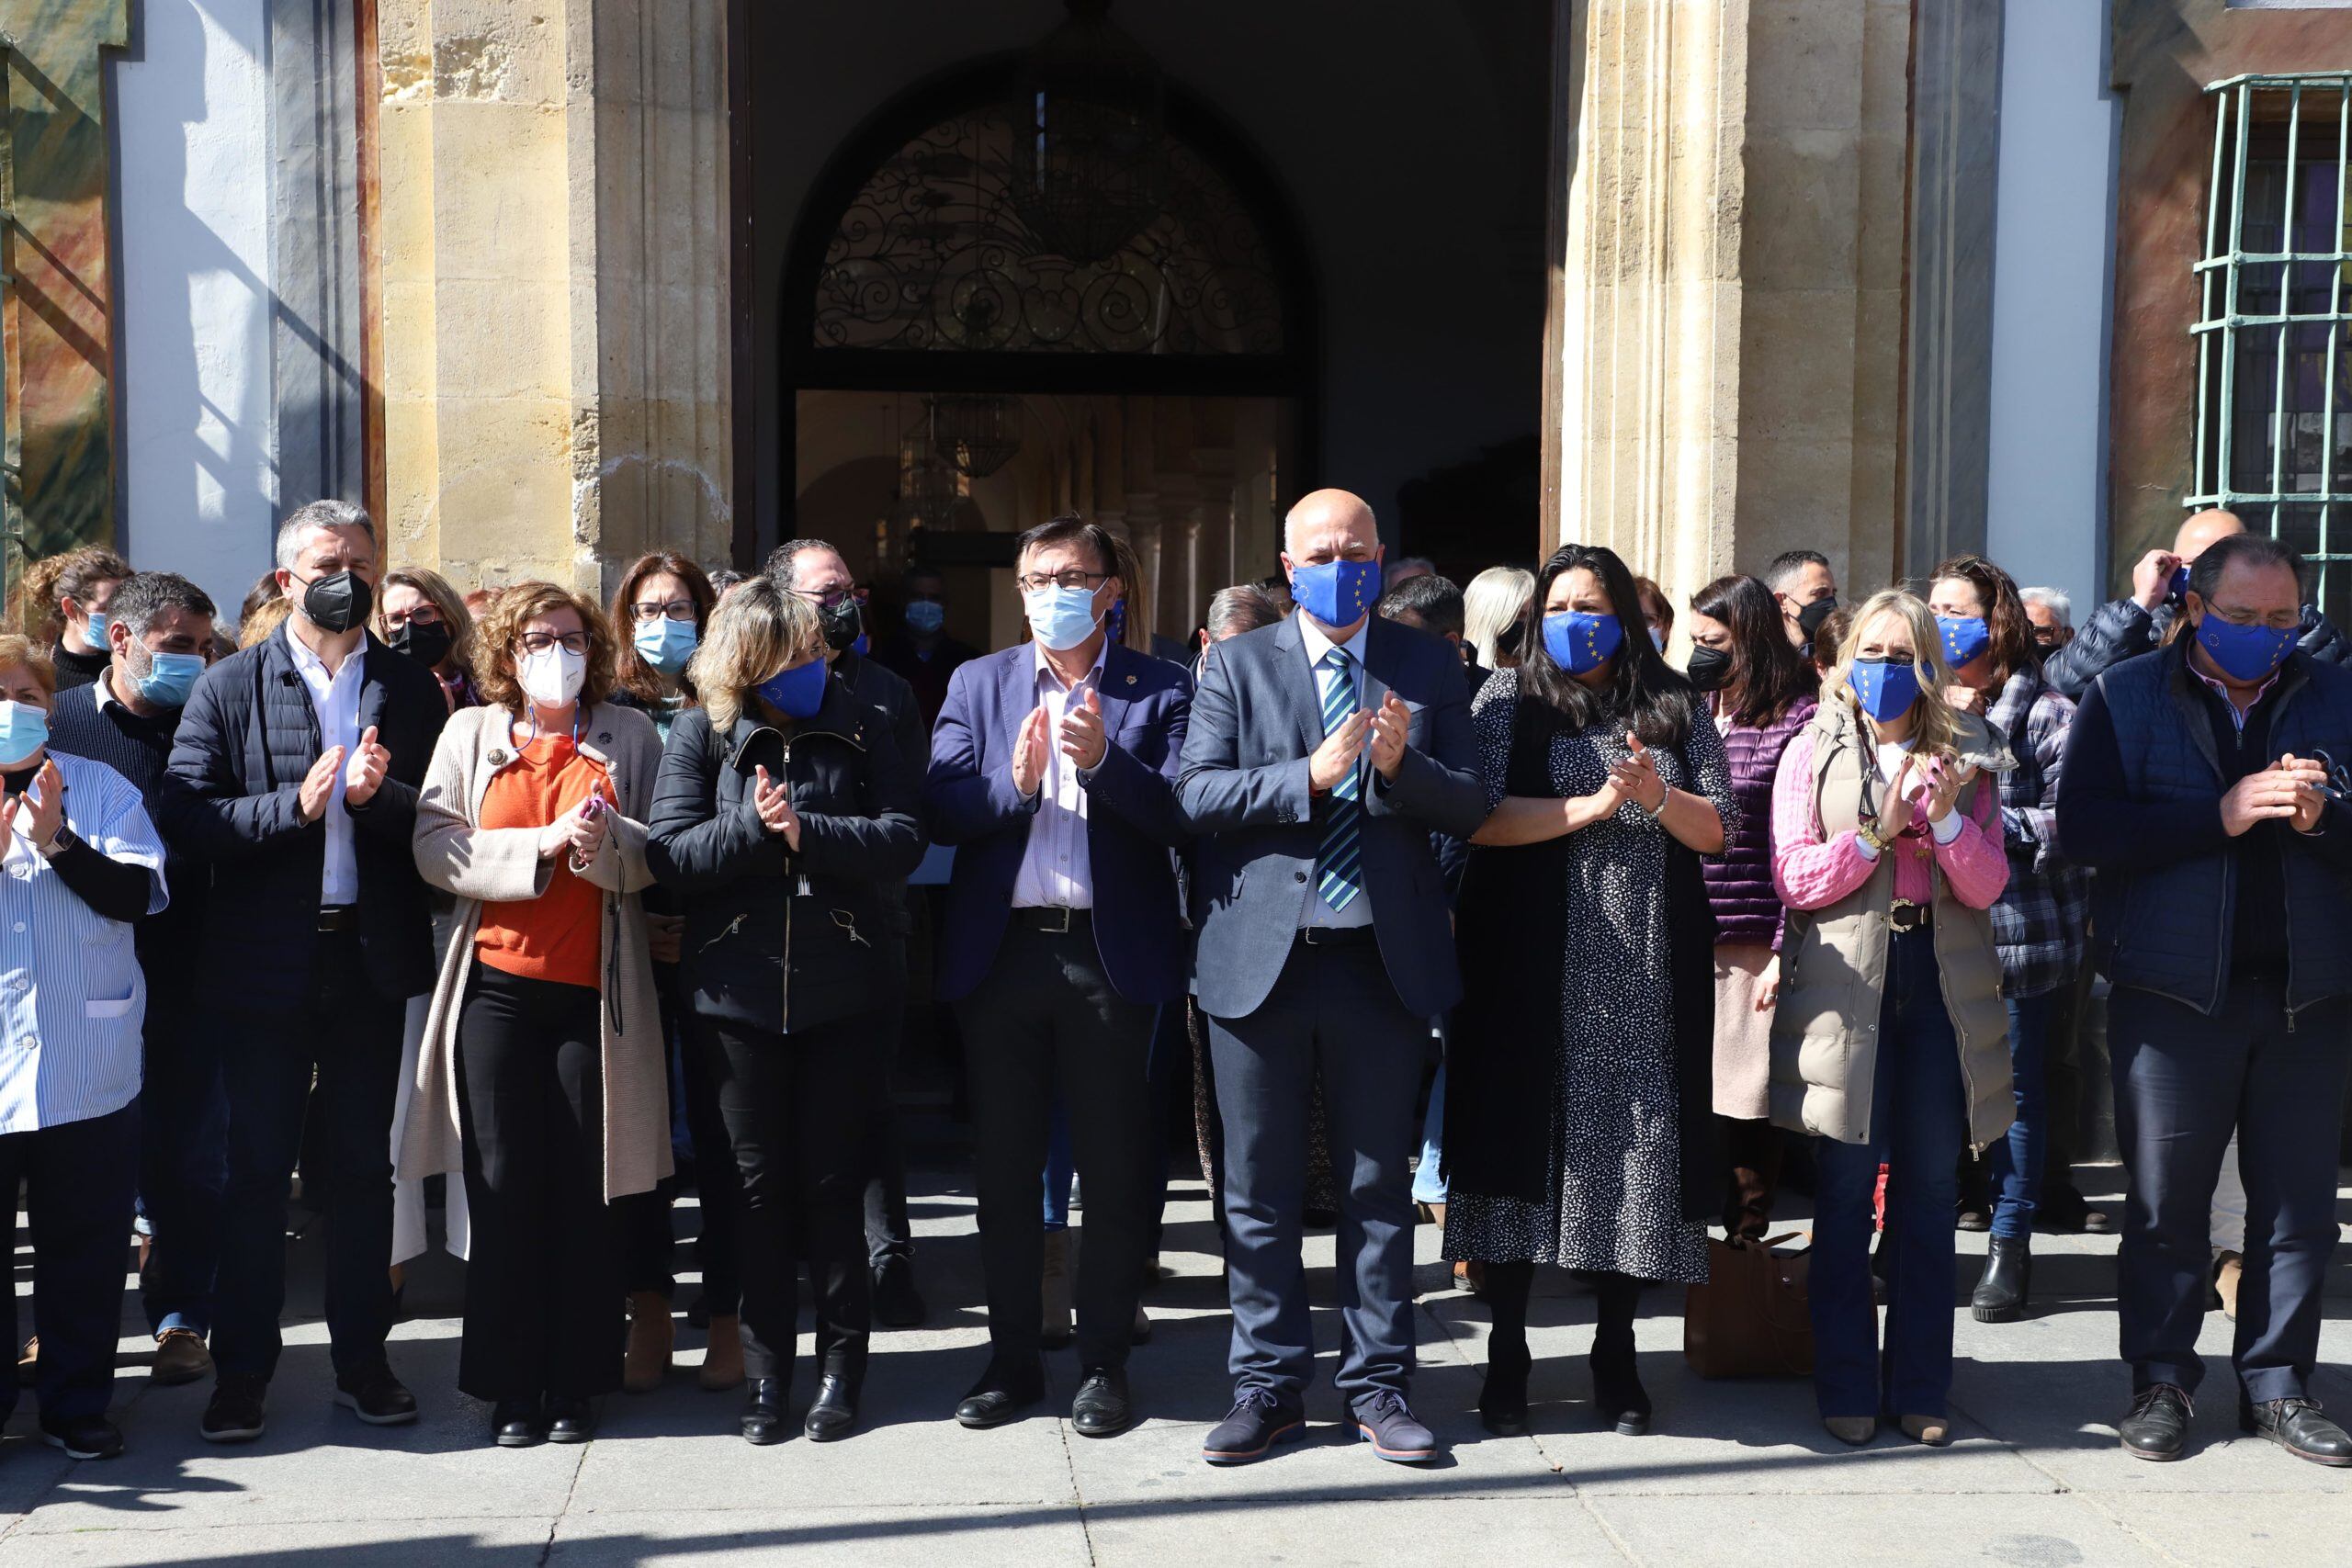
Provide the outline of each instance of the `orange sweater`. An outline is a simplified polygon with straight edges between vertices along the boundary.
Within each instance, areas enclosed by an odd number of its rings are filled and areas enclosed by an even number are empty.
[[[600,983],[602,940],[599,890],[570,870],[568,849],[558,852],[546,890],[535,899],[483,903],[475,939],[476,960],[503,972],[525,977],[596,988]],[[479,826],[483,829],[544,828],[577,805],[601,784],[608,800],[612,793],[602,766],[577,752],[570,735],[545,736],[520,750],[517,761],[496,773],[485,790]]]

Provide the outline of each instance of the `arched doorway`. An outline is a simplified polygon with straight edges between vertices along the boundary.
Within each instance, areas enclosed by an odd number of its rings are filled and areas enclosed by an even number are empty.
[[[946,570],[968,640],[1003,643],[1018,619],[1008,571],[1012,535],[1059,509],[1080,509],[1128,534],[1152,575],[1154,624],[1181,637],[1215,588],[1275,570],[1273,521],[1314,468],[1318,359],[1313,290],[1288,205],[1255,152],[1204,107],[1173,85],[1165,94],[1164,176],[1154,217],[1097,261],[1076,260],[1042,238],[1013,188],[1017,58],[970,66],[893,100],[839,149],[800,214],[784,275],[781,354],[786,532],[830,538],[886,600],[899,571],[916,558]]]

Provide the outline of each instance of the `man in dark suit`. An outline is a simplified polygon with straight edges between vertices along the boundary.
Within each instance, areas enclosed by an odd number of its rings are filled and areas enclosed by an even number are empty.
[[[1196,995],[1205,1015],[1223,1127],[1236,1406],[1204,1446],[1210,1463],[1251,1461],[1300,1431],[1314,1348],[1300,1249],[1310,1088],[1319,1061],[1335,1164],[1343,1174],[1338,1249],[1343,1356],[1338,1381],[1362,1434],[1383,1458],[1410,1462],[1435,1457],[1435,1439],[1407,1404],[1412,1367],[1410,1156],[1415,1100],[1431,1020],[1458,999],[1460,982],[1431,831],[1468,838],[1485,816],[1461,663],[1445,644],[1373,616],[1382,554],[1372,510],[1352,493],[1326,490],[1308,495],[1288,514],[1284,559],[1298,613],[1276,626],[1218,643],[1203,678],[1184,750],[1178,799],[1184,823],[1198,835]]]
[[[934,730],[925,799],[936,841],[958,847],[941,937],[939,995],[959,1007],[968,1071],[992,1359],[956,1415],[968,1427],[996,1427],[1042,1397],[1042,1180],[1054,1098],[1061,1097],[1086,1197],[1085,1238],[1075,1286],[1081,1378],[1071,1422],[1082,1436],[1112,1436],[1132,1422],[1125,1367],[1161,1181],[1151,1167],[1153,1106],[1147,1064],[1157,1009],[1184,997],[1184,947],[1171,852],[1182,838],[1172,791],[1193,693],[1182,669],[1111,641],[1104,628],[1114,605],[1146,586],[1121,581],[1114,536],[1099,525],[1066,515],[1030,530],[1020,542],[1018,577],[1034,640],[957,669]]]
[[[448,712],[437,681],[424,666],[388,649],[366,631],[379,560],[375,525],[364,510],[342,502],[316,502],[292,513],[277,537],[277,582],[297,607],[277,633],[212,667],[198,682],[181,718],[159,799],[162,829],[176,852],[212,864],[196,1026],[214,1031],[222,1063],[229,1166],[220,1219],[211,1349],[219,1376],[200,1431],[211,1442],[248,1441],[263,1432],[265,1394],[281,1349],[286,1201],[314,1080],[324,1103],[326,1169],[305,1173],[325,1192],[331,1230],[326,1304],[339,1402],[374,1426],[413,1421],[417,1404],[390,1371],[383,1347],[392,1321],[390,1126],[396,1100],[406,998],[432,988],[434,974],[429,903],[412,850],[416,794]]]

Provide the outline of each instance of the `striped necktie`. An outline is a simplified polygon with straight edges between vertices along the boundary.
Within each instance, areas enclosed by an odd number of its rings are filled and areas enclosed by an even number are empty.
[[[1361,892],[1361,771],[1352,769],[1333,786],[1327,825],[1318,857],[1318,894],[1334,912],[1344,911]],[[1324,729],[1327,736],[1338,730],[1352,715],[1357,707],[1350,655],[1336,646],[1320,660],[1317,669]]]

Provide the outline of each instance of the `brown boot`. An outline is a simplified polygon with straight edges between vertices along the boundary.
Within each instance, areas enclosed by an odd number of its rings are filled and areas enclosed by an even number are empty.
[[[624,1369],[623,1390],[636,1394],[656,1390],[670,1369],[674,1335],[670,1301],[656,1292],[632,1292],[629,1296],[629,1323]]]
[[[712,1315],[708,1325],[706,1355],[697,1375],[698,1385],[706,1391],[721,1392],[741,1386],[746,1376],[738,1315]]]

